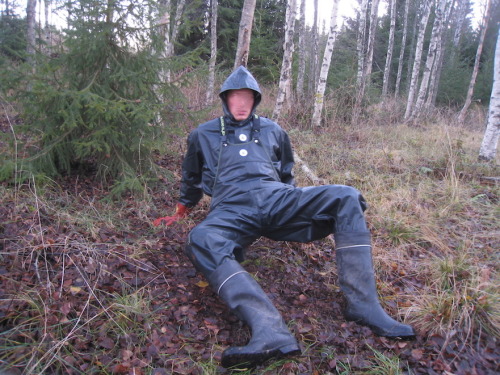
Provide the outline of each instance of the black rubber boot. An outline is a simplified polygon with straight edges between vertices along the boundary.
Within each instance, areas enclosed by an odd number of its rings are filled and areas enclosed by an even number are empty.
[[[287,355],[300,354],[300,349],[296,340],[290,332],[279,312],[252,276],[243,269],[237,261],[230,260],[223,263],[209,276],[209,283],[234,313],[250,327],[252,332],[252,337],[246,346],[228,348],[223,352],[221,363],[222,367],[253,367],[272,358],[277,359]]]
[[[344,314],[346,319],[370,327],[375,334],[391,338],[412,339],[416,336],[412,327],[398,322],[389,316],[381,306],[377,294],[369,234],[363,233],[349,233],[335,234],[337,267],[340,287],[346,298],[347,304]]]

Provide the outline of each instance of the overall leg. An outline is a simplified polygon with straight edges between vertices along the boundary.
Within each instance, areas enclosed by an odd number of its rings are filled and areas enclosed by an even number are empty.
[[[231,310],[236,315],[250,327],[252,336],[247,345],[240,347],[230,347],[223,352],[221,364],[225,367],[242,366],[253,366],[261,363],[269,359],[300,353],[300,349],[295,339],[288,329],[279,312],[252,276],[246,272],[238,262],[234,254],[245,248],[259,236],[251,217],[243,217],[244,208],[238,207],[238,212],[222,210],[217,210],[209,215],[206,220],[196,227],[190,234],[186,252],[198,270],[205,275],[214,291],[218,294]],[[256,217],[254,212],[249,216]]]
[[[196,269],[200,272],[207,278],[215,271],[217,267],[227,260],[233,260],[242,261],[244,251],[254,240],[260,236],[258,232],[258,227],[253,221],[255,214],[251,215],[243,209],[239,210],[217,210],[211,211],[207,217],[189,233],[187,243],[185,249],[185,253],[192,262]]]
[[[283,216],[275,212],[277,230],[271,236],[277,239],[307,242],[321,238],[333,232],[335,238],[337,265],[339,276],[339,283],[347,301],[345,316],[348,320],[354,320],[360,324],[368,326],[378,335],[389,337],[414,338],[415,334],[411,326],[399,323],[387,315],[380,305],[377,294],[371,252],[371,240],[364,216],[366,204],[360,192],[352,187],[339,185],[323,186],[300,189],[274,207],[282,206]]]

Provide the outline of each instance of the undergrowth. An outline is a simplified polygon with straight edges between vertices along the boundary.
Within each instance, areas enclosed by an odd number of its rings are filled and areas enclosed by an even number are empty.
[[[222,373],[217,361],[225,346],[218,341],[219,330],[204,307],[200,307],[206,329],[204,335],[209,355],[200,355],[197,350],[205,345],[203,339],[190,338],[183,329],[197,318],[183,294],[177,295],[171,291],[180,290],[188,297],[190,288],[207,288],[201,281],[193,285],[173,285],[177,280],[165,276],[165,272],[184,272],[186,261],[177,255],[161,267],[155,252],[173,252],[181,247],[188,228],[179,233],[165,232],[174,240],[158,246],[160,234],[149,225],[154,218],[168,213],[175,201],[177,185],[171,182],[165,194],[156,187],[145,186],[141,197],[125,196],[119,201],[104,200],[107,188],[76,180],[41,182],[33,179],[23,184],[1,184],[2,208],[0,260],[1,298],[0,369],[17,369],[26,374],[54,374],[129,373],[155,374],[155,364],[146,358],[160,358],[166,373],[188,373],[211,374]],[[470,127],[458,128],[443,121],[422,126],[361,124],[355,128],[333,123],[319,131],[285,124],[297,152],[325,183],[352,185],[361,191],[369,203],[367,217],[373,236],[374,258],[382,304],[393,315],[413,325],[421,337],[444,337],[443,351],[453,339],[462,343],[455,349],[457,356],[478,351],[485,333],[499,339],[498,249],[499,245],[499,184],[483,178],[499,176],[498,159],[490,164],[476,162],[483,129]],[[301,358],[278,361],[258,368],[261,374],[319,373],[313,366],[323,366],[333,373],[399,374],[412,372],[411,366],[395,354],[366,344],[364,351],[371,354],[362,366],[348,357],[338,355],[334,347],[321,345],[322,338],[313,331],[325,324],[321,315],[309,318],[311,329],[296,325],[306,349]],[[333,244],[327,240],[299,247],[308,255],[302,258],[293,253],[294,247],[286,249],[297,266],[309,262],[319,262]],[[329,290],[336,291],[334,265],[325,262],[320,274]],[[254,261],[256,266],[263,262],[286,269],[280,255]],[[296,172],[299,185],[310,185],[308,178],[297,165]],[[176,146],[166,145],[158,154],[171,156]],[[141,358],[137,349],[146,345],[151,357]],[[206,203],[194,213],[199,221],[207,211]],[[24,275],[11,275],[6,271],[14,266],[24,271]],[[184,224],[191,228],[197,220],[189,218]],[[168,349],[156,354],[155,344]],[[419,359],[418,347],[409,355]],[[454,362],[444,360],[444,370]],[[170,166],[175,176],[177,166]],[[237,373],[253,374],[248,370]]]

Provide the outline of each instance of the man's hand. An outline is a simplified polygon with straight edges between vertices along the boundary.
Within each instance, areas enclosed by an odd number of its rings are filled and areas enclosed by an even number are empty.
[[[153,224],[154,226],[158,226],[162,224],[163,223],[167,226],[169,226],[175,223],[184,218],[188,215],[191,210],[187,207],[180,203],[177,203],[175,214],[172,216],[168,216],[159,218],[155,220],[154,220]]]

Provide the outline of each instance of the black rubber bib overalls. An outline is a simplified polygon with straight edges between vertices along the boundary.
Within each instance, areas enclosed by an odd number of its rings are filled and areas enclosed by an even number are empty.
[[[363,198],[357,190],[348,186],[338,185],[298,188],[282,183],[272,161],[272,147],[266,147],[266,132],[260,129],[260,120],[257,116],[239,134],[226,134],[224,122],[221,118],[221,141],[217,171],[212,197],[211,210],[206,219],[190,232],[186,252],[198,270],[207,277],[227,259],[243,260],[244,249],[261,236],[281,241],[309,242],[326,236],[332,233],[368,233],[363,213],[366,206]]]

